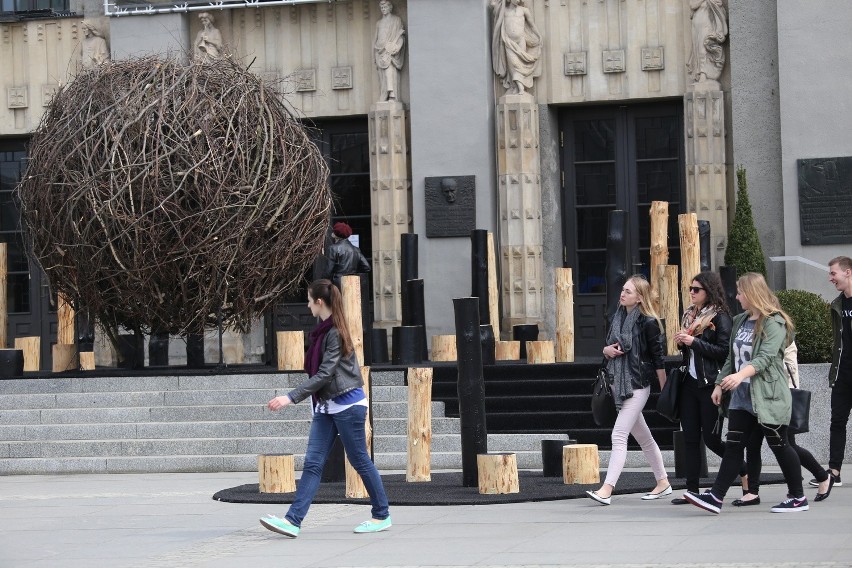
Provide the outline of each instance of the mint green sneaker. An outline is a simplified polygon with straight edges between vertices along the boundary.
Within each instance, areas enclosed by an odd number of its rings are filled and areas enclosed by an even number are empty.
[[[281,519],[273,515],[268,516],[260,519],[260,524],[269,530],[291,538],[296,538],[300,532],[300,528],[293,525],[285,519]]]
[[[355,527],[354,532],[357,533],[372,533],[384,531],[388,529],[392,526],[391,518],[387,516],[387,518],[378,522],[371,520],[366,521]]]

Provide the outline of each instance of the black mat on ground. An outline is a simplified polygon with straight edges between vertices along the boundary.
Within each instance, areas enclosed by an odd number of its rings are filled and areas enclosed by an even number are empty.
[[[599,484],[585,485],[565,485],[560,477],[544,477],[540,472],[519,471],[520,492],[515,494],[489,495],[480,495],[477,487],[462,487],[462,472],[434,473],[430,482],[407,483],[404,474],[384,475],[382,479],[391,505],[399,506],[438,505],[469,505],[511,503],[571,499],[585,497],[585,491],[596,489]],[[282,504],[291,503],[295,493],[259,493],[257,484],[246,484],[219,491],[213,496],[214,500],[237,503],[272,504]],[[620,478],[614,494],[642,493],[649,490],[655,483],[653,474],[649,472],[624,472]],[[323,504],[351,503],[356,504],[369,504],[369,499],[350,499],[345,497],[345,482],[322,483],[313,502]],[[783,476],[779,474],[767,474],[761,477],[761,484],[783,483]],[[675,494],[685,489],[685,479],[669,478]],[[701,488],[708,487],[714,483],[712,479],[702,479]],[[739,486],[734,486],[729,495],[738,497],[740,493]]]

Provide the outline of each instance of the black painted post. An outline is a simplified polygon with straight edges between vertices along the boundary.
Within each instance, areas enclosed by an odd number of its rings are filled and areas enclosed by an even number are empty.
[[[392,336],[393,350],[392,361],[394,365],[400,365],[422,363],[422,347],[421,338],[423,331],[421,326],[394,326],[392,329]]]
[[[526,344],[527,341],[538,341],[539,329],[537,324],[515,324],[512,329],[512,339],[520,342],[520,359],[525,360],[527,357]]]
[[[613,316],[619,305],[619,298],[622,288],[628,277],[627,270],[629,253],[627,240],[628,230],[628,218],[626,212],[622,210],[614,210],[609,212],[605,276],[607,288],[607,297],[606,312],[607,322],[611,321]]]
[[[471,244],[472,248],[471,261],[471,281],[472,287],[471,296],[479,298],[479,310],[480,324],[490,324],[490,318],[489,308],[488,277],[487,230],[476,229],[471,232]]]
[[[89,310],[81,309],[75,313],[76,332],[78,348],[78,352],[89,352],[93,351],[95,336],[94,322],[90,316]]]
[[[363,364],[369,366],[372,361],[372,350],[371,346],[372,340],[372,336],[371,332],[373,321],[373,315],[370,303],[371,302],[370,281],[370,274],[358,274],[360,281],[360,285],[361,303],[363,346],[364,359]]]
[[[204,334],[197,334],[191,333],[186,335],[187,367],[192,368],[200,368],[204,367]]]
[[[721,278],[729,310],[732,315],[737,315],[742,312],[741,307],[736,299],[737,275],[736,267],[730,266],[722,266],[719,268],[720,278]]]
[[[480,324],[480,338],[482,353],[482,365],[494,365],[496,362],[496,355],[495,351],[496,345],[496,341],[494,336],[493,327],[491,324]]]
[[[463,481],[463,487],[478,487],[478,476],[477,455],[487,453],[487,436],[485,406],[485,396],[479,317],[479,298],[471,297],[453,299],[455,318],[457,353],[459,413],[460,417]]]
[[[410,309],[406,286],[407,280],[413,280],[418,278],[418,235],[415,233],[405,233],[400,235],[401,239],[400,273],[401,295],[402,325],[416,325],[411,322]]]
[[[406,291],[410,323],[404,323],[404,325],[421,326],[420,342],[422,351],[422,360],[428,360],[428,351],[425,330],[425,312],[424,283],[423,279],[410,279],[403,284]]]
[[[389,363],[389,359],[387,335],[387,329],[381,328],[374,328],[370,330],[371,340],[371,364]]]
[[[699,245],[700,263],[700,269],[702,272],[711,270],[711,231],[710,222],[705,220],[699,220],[698,223]]]
[[[167,366],[169,362],[168,348],[169,344],[169,333],[160,331],[155,331],[150,334],[148,347],[149,355],[149,366]]]

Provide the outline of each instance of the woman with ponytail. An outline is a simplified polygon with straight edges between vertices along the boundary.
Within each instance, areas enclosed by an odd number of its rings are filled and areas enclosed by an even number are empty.
[[[387,530],[391,525],[387,498],[380,476],[367,451],[365,429],[367,406],[360,369],[353,347],[344,315],[341,293],[329,280],[319,280],[312,283],[308,290],[308,306],[314,316],[320,319],[320,323],[309,335],[309,345],[305,358],[305,369],[309,378],[286,395],[273,398],[267,405],[270,410],[276,411],[311,397],[313,417],[302,473],[293,502],[284,518],[269,516],[259,520],[265,528],[291,538],[298,537],[301,524],[319,487],[323,469],[338,433],[351,464],[361,477],[370,498],[373,518],[355,527],[354,533],[369,533]]]

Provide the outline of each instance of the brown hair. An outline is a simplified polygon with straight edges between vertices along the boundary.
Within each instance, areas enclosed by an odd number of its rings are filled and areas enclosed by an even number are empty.
[[[846,256],[839,256],[832,259],[828,262],[828,266],[838,265],[841,270],[847,270],[852,269],[852,259]]]
[[[332,315],[334,325],[337,329],[340,338],[342,354],[348,356],[354,349],[343,309],[342,296],[338,288],[329,280],[324,279],[312,282],[308,289],[308,293],[315,302],[320,300],[330,308]]]
[[[707,297],[707,301],[705,305],[711,305],[716,307],[720,311],[730,315],[721,279],[717,273],[709,271],[704,271],[694,276],[693,281],[697,281],[705,290]]]

